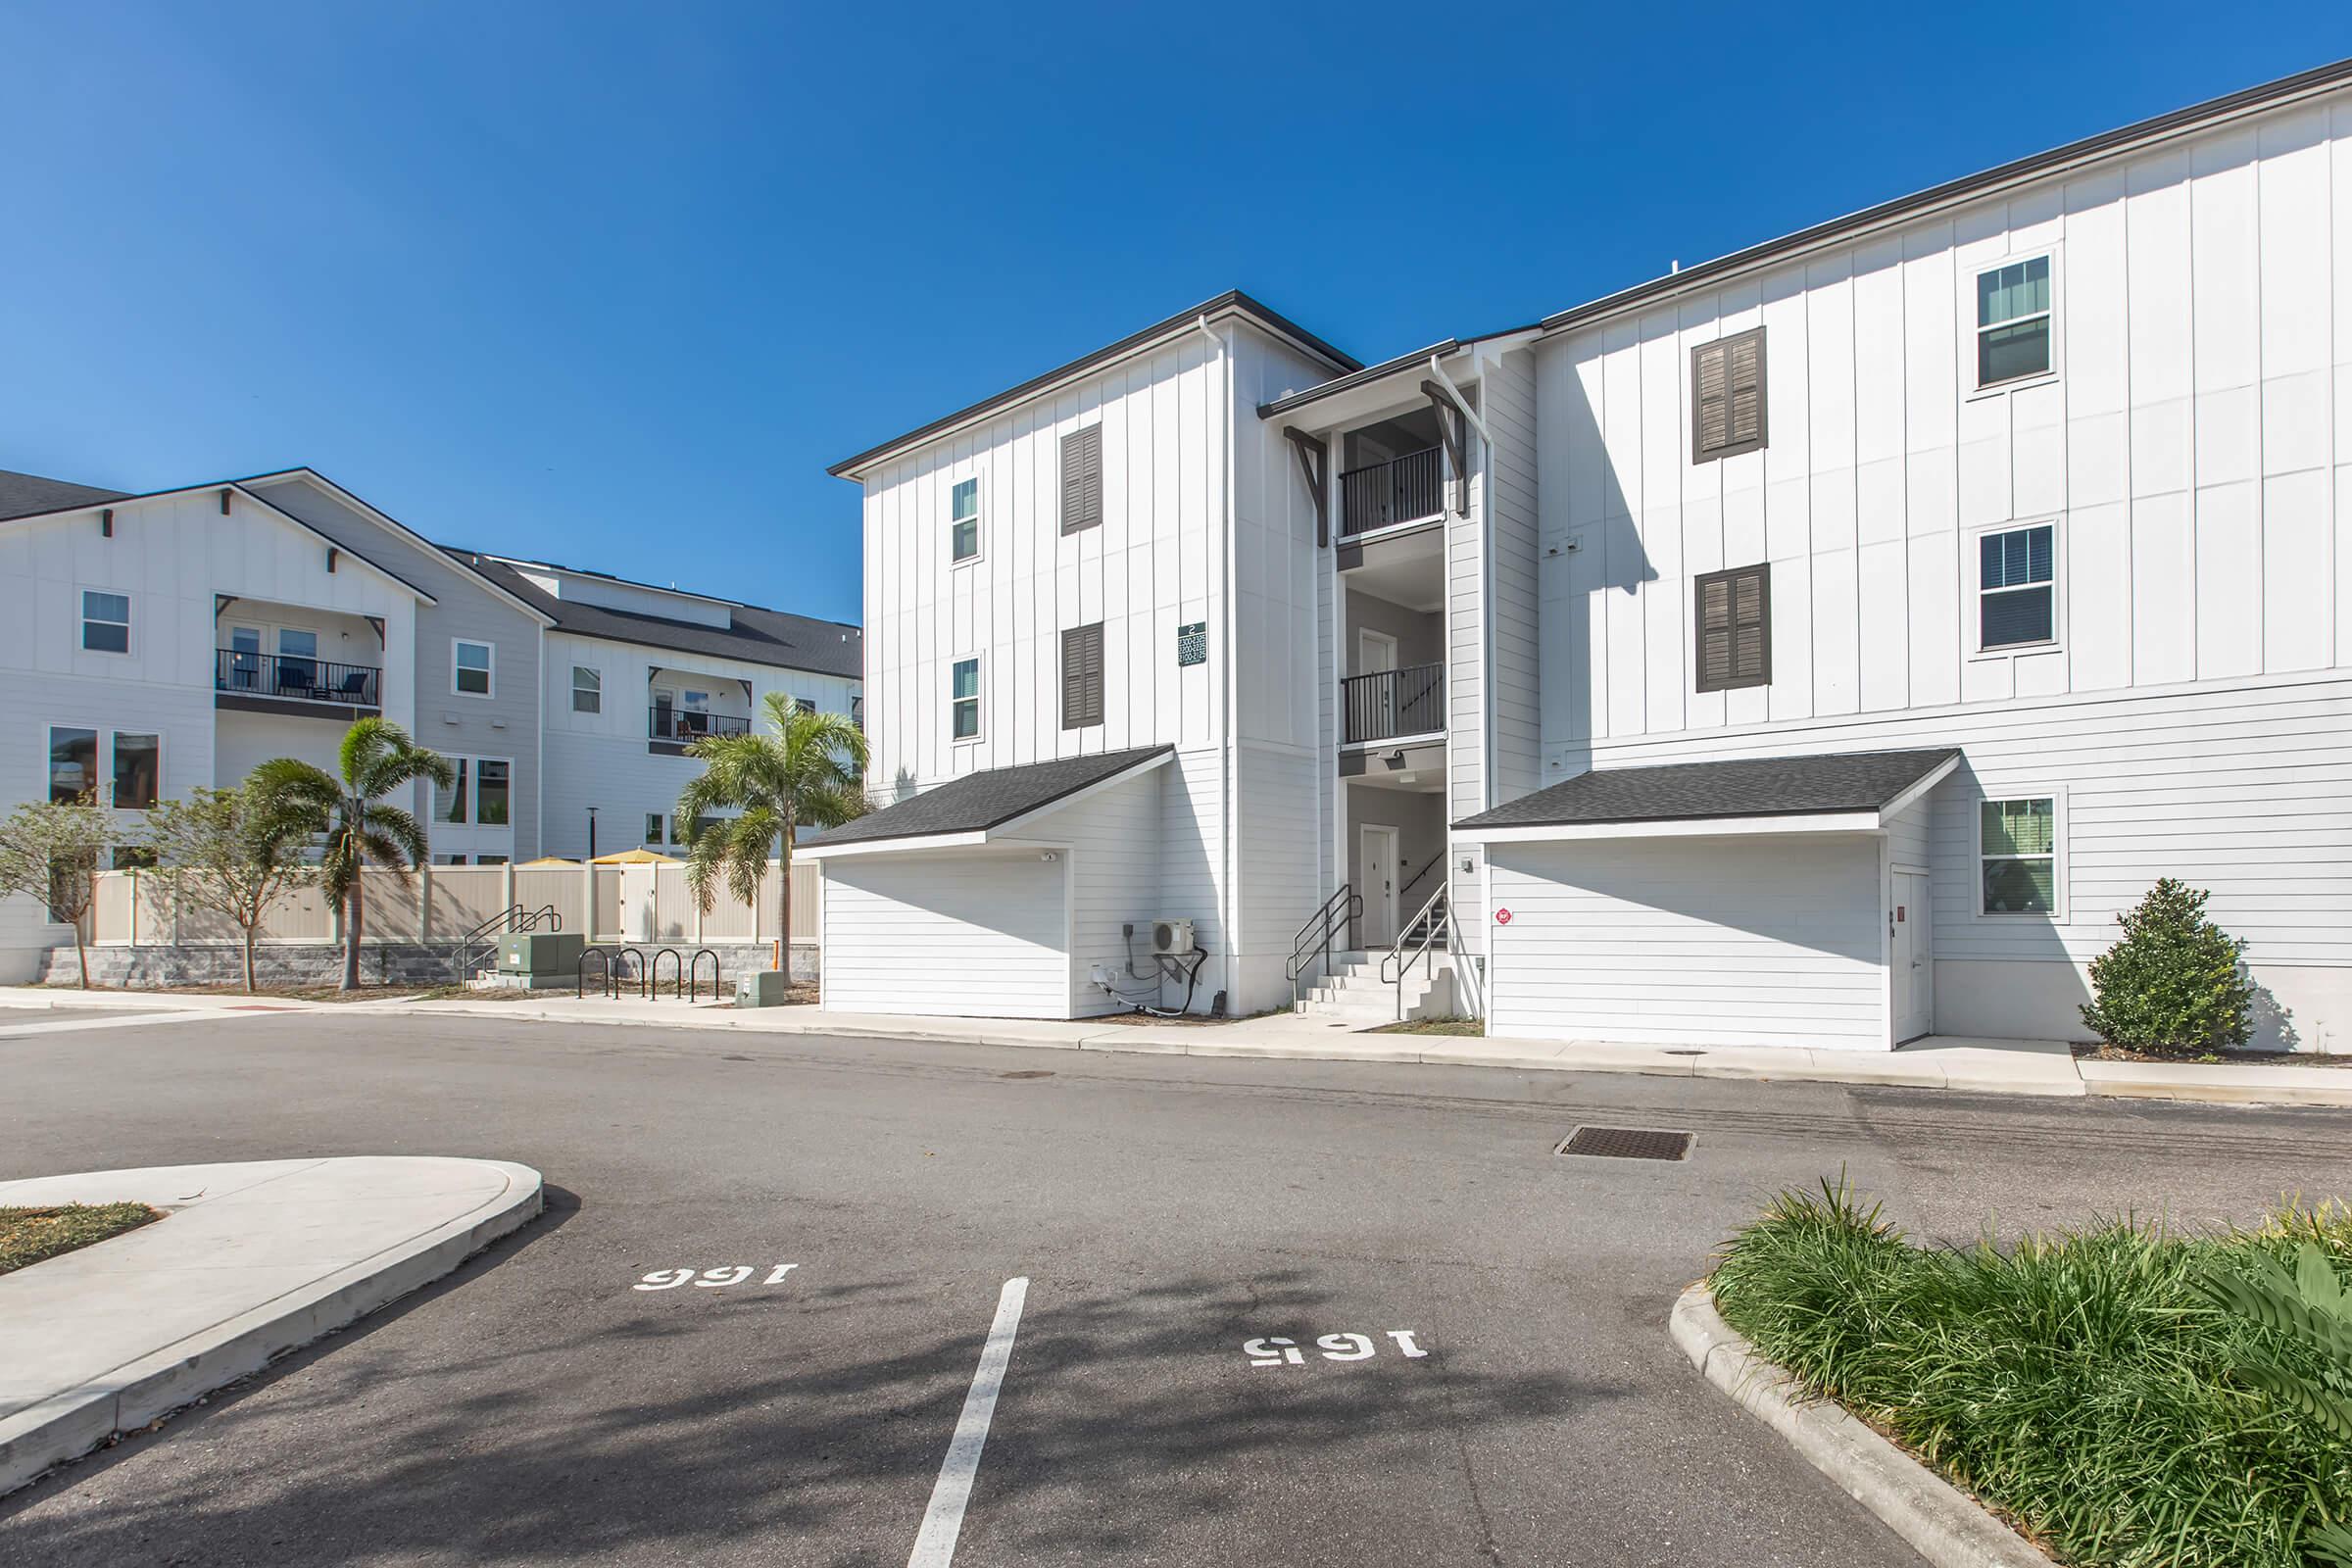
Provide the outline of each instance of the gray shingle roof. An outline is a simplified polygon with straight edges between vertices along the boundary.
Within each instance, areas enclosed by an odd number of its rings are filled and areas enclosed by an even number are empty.
[[[1455,824],[1465,829],[1817,814],[1880,809],[1960,754],[1955,748],[1785,757],[1594,770],[1529,795]]]
[[[723,628],[553,597],[505,561],[445,545],[447,553],[552,618],[559,630],[631,644],[862,680],[862,631],[858,627],[728,601],[732,625]]]
[[[960,777],[819,835],[812,843],[823,846],[973,832],[993,828],[1174,751],[1173,745],[1162,745],[982,771]]]
[[[127,499],[129,493],[114,491],[0,468],[0,519],[26,516]]]

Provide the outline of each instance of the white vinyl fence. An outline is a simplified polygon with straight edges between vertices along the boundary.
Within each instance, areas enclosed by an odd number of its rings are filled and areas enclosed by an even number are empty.
[[[552,908],[564,931],[585,931],[591,941],[770,943],[782,933],[781,882],[772,859],[755,904],[746,905],[721,888],[708,913],[696,906],[682,865],[441,866],[422,867],[406,879],[381,868],[364,872],[363,941],[368,943],[450,943],[518,906],[528,914]],[[242,939],[235,925],[186,894],[179,881],[196,873],[118,870],[100,872],[89,920],[93,946],[236,945]],[[331,907],[316,888],[301,887],[281,895],[269,912],[258,940],[270,945],[316,945],[342,941],[342,910]],[[794,947],[814,946],[818,939],[821,879],[814,861],[791,867]]]

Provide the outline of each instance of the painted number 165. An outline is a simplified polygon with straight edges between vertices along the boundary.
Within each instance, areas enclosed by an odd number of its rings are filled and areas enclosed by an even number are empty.
[[[1281,1336],[1249,1340],[1243,1348],[1254,1368],[1303,1364],[1306,1356],[1294,1340]],[[1372,1337],[1358,1333],[1339,1333],[1320,1336],[1313,1344],[1325,1360],[1347,1362],[1372,1358],[1379,1348]],[[1407,1358],[1423,1358],[1430,1353],[1415,1343],[1415,1330],[1391,1330],[1384,1333],[1394,1344],[1395,1351]]]
[[[632,1288],[637,1291],[655,1291],[672,1289],[691,1283],[700,1288],[720,1288],[743,1284],[751,1279],[757,1269],[749,1265],[732,1265],[702,1270],[699,1278],[694,1268],[675,1268],[656,1270],[647,1274]],[[782,1285],[790,1272],[800,1266],[796,1263],[780,1263],[775,1265],[760,1283],[765,1285]]]

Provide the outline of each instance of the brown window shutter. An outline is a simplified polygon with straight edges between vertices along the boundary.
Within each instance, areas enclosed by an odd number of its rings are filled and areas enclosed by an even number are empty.
[[[1696,463],[1761,449],[1767,444],[1767,416],[1764,329],[1759,327],[1692,349],[1693,416],[1692,461]]]
[[[1696,690],[1705,692],[1770,684],[1769,564],[1706,574],[1694,579],[1694,634]]]
[[[1103,625],[1100,622],[1068,629],[1062,632],[1062,728],[1076,728],[1102,722],[1104,694],[1102,662]]]
[[[1102,427],[1099,423],[1063,436],[1060,445],[1061,498],[1061,532],[1066,535],[1100,524],[1102,516]]]

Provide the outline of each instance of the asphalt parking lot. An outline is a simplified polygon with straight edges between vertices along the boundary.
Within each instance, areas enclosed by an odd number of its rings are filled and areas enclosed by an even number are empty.
[[[0,1502],[0,1561],[30,1564],[757,1563],[797,1564],[1914,1564],[1909,1550],[1698,1378],[1665,1338],[1666,1310],[1721,1239],[1774,1190],[1845,1172],[1916,1233],[1959,1239],[2129,1211],[2187,1224],[2250,1220],[2281,1196],[2352,1193],[2352,1113],[1981,1100],[1925,1092],[1440,1068],[1158,1057],[444,1019],[289,1014],[32,1036],[0,1043],[0,1178],[129,1165],[339,1153],[444,1153],[522,1160],[546,1174],[551,1212],[436,1287],[122,1446]],[[1580,1122],[1693,1131],[1691,1157],[1672,1164],[1565,1158],[1551,1151]],[[974,1443],[975,1377],[996,1398]]]

